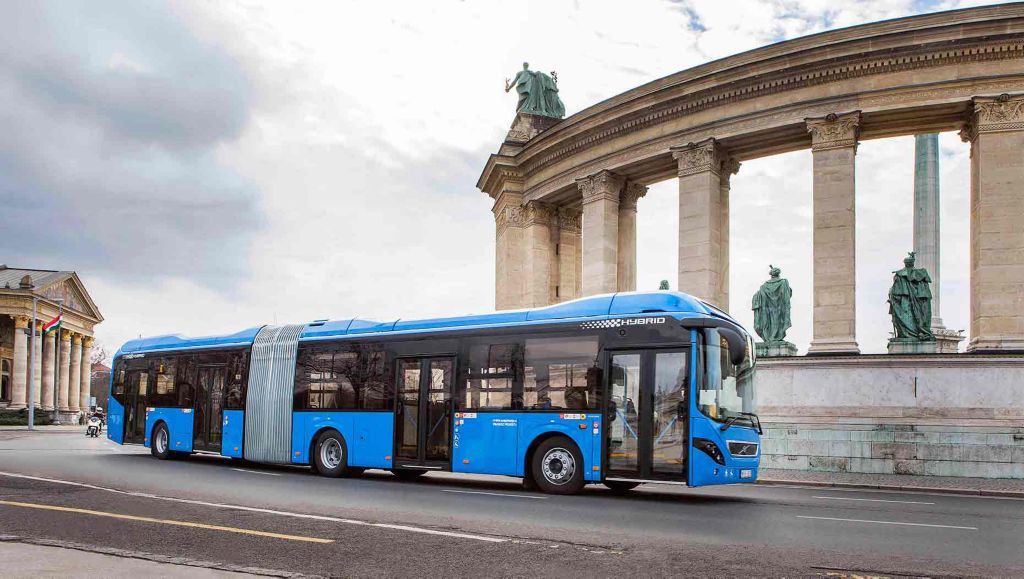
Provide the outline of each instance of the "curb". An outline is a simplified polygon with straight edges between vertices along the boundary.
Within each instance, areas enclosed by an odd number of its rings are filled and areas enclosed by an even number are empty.
[[[1024,491],[946,487],[934,487],[914,485],[879,484],[811,481],[780,479],[758,479],[756,484],[775,485],[796,485],[816,487],[824,487],[897,491],[939,493],[946,494],[1012,498],[1024,498]]]

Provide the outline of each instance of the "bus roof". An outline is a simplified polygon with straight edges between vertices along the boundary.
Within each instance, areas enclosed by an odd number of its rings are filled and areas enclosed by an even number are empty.
[[[720,317],[735,321],[722,311],[690,295],[671,291],[629,292],[591,296],[540,308],[496,312],[487,314],[417,320],[396,320],[383,322],[356,318],[337,320],[320,320],[305,324],[300,341],[316,340],[347,336],[437,331],[459,329],[508,327],[523,324],[551,322],[565,322],[615,316],[665,313]],[[262,326],[256,326],[232,334],[198,337],[187,337],[177,334],[142,338],[126,342],[115,355],[168,350],[250,346]]]

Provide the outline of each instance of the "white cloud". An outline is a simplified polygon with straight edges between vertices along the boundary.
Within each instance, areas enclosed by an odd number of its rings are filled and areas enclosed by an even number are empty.
[[[538,70],[556,70],[569,115],[635,86],[706,61],[802,34],[914,13],[912,0],[843,4],[825,0],[742,2],[707,1],[610,3],[537,2],[519,4],[446,2],[358,3],[225,3],[175,4],[175,10],[201,40],[230,54],[243,68],[254,93],[248,122],[240,137],[217,148],[217,161],[260,189],[258,204],[266,222],[240,264],[246,273],[230,282],[237,290],[231,297],[183,276],[153,283],[141,278],[135,286],[82,272],[107,319],[98,334],[110,347],[139,334],[227,332],[257,323],[299,321],[316,318],[425,316],[492,309],[494,244],[490,200],[474,188],[477,175],[513,120],[514,97],[501,91],[503,82],[527,60]],[[810,152],[804,151],[748,162],[733,180],[731,309],[750,327],[749,300],[772,263],[781,266],[794,287],[794,327],[789,337],[804,350],[811,336]],[[912,139],[864,142],[858,160],[858,331],[863,352],[883,352],[888,323],[884,311],[888,276],[909,247]],[[965,148],[943,136],[944,243],[943,312],[949,327],[967,326]],[[676,285],[677,193],[674,181],[654,185],[639,207],[639,287],[655,289],[662,278]],[[107,65],[115,68],[154,67],[127,54],[108,55]]]

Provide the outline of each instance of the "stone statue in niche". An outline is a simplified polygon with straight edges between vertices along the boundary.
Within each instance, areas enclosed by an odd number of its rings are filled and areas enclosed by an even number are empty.
[[[781,269],[770,264],[769,269],[770,279],[763,283],[751,302],[755,317],[754,324],[755,331],[763,341],[754,345],[758,356],[791,356],[797,354],[795,345],[785,340],[786,333],[791,326],[791,305],[792,291],[787,280],[781,277]]]

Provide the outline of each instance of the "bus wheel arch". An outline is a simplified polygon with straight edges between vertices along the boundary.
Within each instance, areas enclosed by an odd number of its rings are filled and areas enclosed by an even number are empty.
[[[170,441],[169,428],[163,419],[156,421],[151,432],[150,444],[151,454],[158,459],[163,460],[167,460],[173,457],[173,453],[170,449]]]
[[[348,465],[349,452],[345,438],[338,430],[332,427],[326,427],[319,430],[312,439],[309,460],[312,469],[319,475],[331,478],[350,476],[354,472]]]
[[[537,436],[528,447],[525,457],[524,484],[529,488],[536,488],[546,493],[559,494],[574,494],[584,487],[585,464],[583,455],[576,442],[566,434],[558,431],[550,431]],[[546,459],[552,464],[546,470],[543,463]],[[559,472],[552,473],[552,467]],[[568,477],[563,480],[559,477]]]

